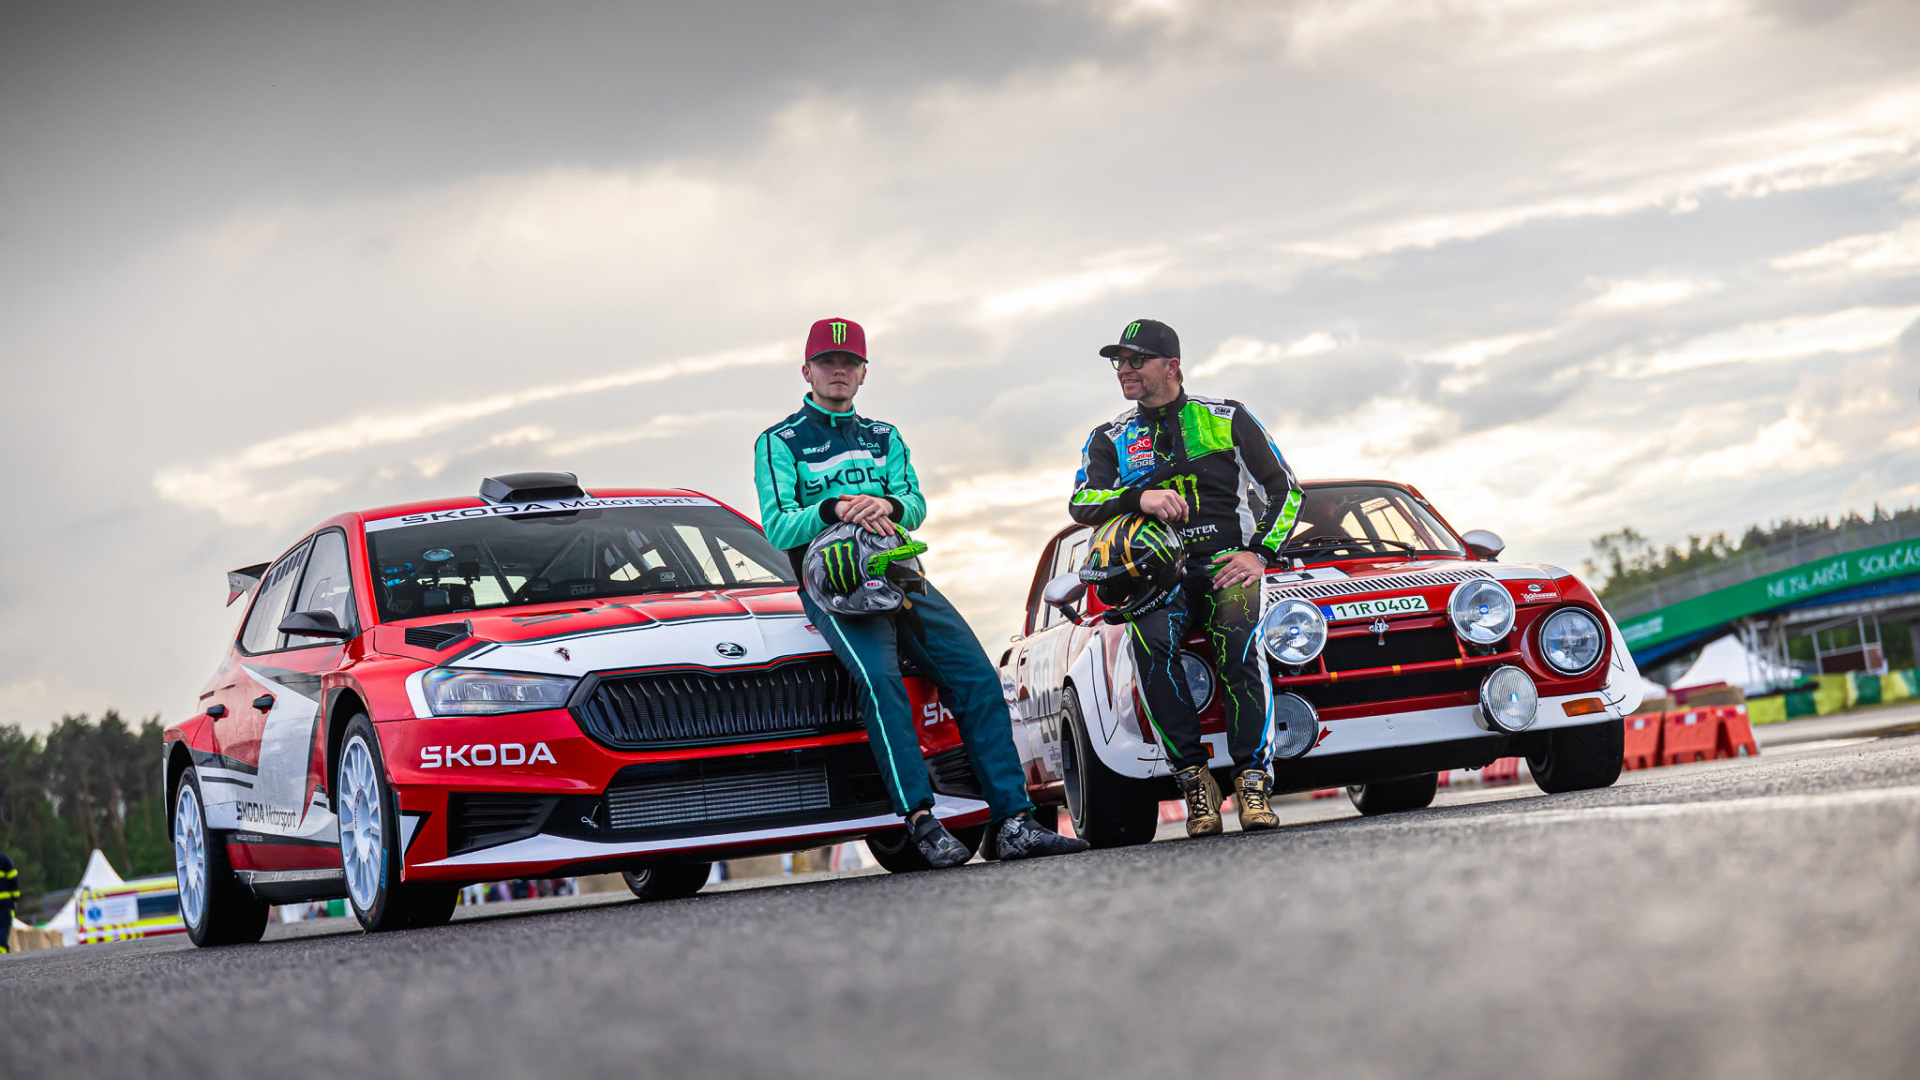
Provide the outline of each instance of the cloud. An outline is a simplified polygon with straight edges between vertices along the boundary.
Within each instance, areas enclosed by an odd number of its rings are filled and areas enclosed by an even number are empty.
[[[261,489],[263,475],[318,459],[387,445],[409,443],[535,404],[664,382],[689,375],[763,366],[793,359],[791,350],[783,346],[762,346],[699,357],[691,357],[602,376],[545,385],[438,406],[416,413],[372,413],[275,437],[247,446],[233,455],[193,464],[163,467],[153,475],[153,489],[165,500],[190,509],[211,511],[229,523],[248,525],[285,524],[341,488],[340,482],[322,477],[307,477]],[[543,441],[549,436],[544,428],[529,426],[489,437],[481,446],[504,447]],[[444,459],[432,454],[415,462],[423,476],[432,477],[445,467]],[[624,441],[616,436],[597,442],[576,439],[564,445],[576,449]]]
[[[1718,287],[1710,283],[1704,284],[1687,279],[1655,277],[1605,282],[1603,292],[1583,305],[1587,310],[1610,312],[1632,311],[1668,306],[1692,299],[1701,293]]]
[[[1233,337],[1222,343],[1212,354],[1195,366],[1190,373],[1194,377],[1205,377],[1237,367],[1269,365],[1330,352],[1338,348],[1340,344],[1333,335],[1324,331],[1315,331],[1284,345],[1245,337]]]

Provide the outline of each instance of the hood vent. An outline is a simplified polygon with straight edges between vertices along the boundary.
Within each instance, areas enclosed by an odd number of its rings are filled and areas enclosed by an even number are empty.
[[[1493,575],[1482,569],[1421,571],[1389,575],[1358,577],[1340,581],[1316,583],[1281,587],[1270,592],[1269,601],[1291,598],[1315,600],[1337,596],[1405,588],[1415,588],[1454,584],[1473,579],[1492,579]]]
[[[439,651],[454,643],[464,639],[470,635],[470,623],[464,621],[459,623],[435,624],[409,627],[405,629],[405,642],[409,645]]]

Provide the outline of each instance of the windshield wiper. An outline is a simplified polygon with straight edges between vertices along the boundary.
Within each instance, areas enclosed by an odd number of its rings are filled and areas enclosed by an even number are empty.
[[[1309,542],[1288,545],[1281,550],[1285,552],[1298,552],[1324,550],[1333,550],[1361,545],[1391,545],[1402,549],[1410,553],[1417,553],[1418,549],[1410,543],[1380,537],[1343,537],[1341,538],[1309,538]]]

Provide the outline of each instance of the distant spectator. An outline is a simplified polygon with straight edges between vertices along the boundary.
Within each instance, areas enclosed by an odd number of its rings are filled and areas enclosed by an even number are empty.
[[[15,908],[19,896],[18,885],[18,873],[11,859],[4,851],[0,851],[0,955],[8,951]]]

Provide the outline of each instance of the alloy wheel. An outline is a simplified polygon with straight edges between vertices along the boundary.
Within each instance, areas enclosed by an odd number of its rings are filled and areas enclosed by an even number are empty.
[[[371,750],[361,736],[355,735],[343,750],[339,767],[339,833],[343,864],[351,897],[357,909],[364,912],[372,910],[384,877],[384,836],[380,782]]]
[[[184,921],[190,926],[198,926],[206,915],[208,888],[207,853],[203,818],[195,789],[192,784],[182,781],[172,827],[179,903]]]

